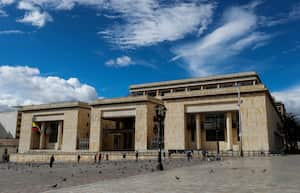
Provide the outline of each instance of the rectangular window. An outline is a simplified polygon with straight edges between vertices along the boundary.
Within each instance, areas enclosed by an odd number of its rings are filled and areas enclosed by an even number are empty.
[[[172,92],[169,90],[161,90],[160,92],[161,96],[164,96],[166,94]]]
[[[149,96],[155,97],[156,95],[156,91],[148,91],[147,94]]]
[[[204,127],[204,128],[206,132],[206,141],[225,141],[225,124],[226,126],[225,119],[225,114],[223,113],[210,113],[205,116]]]
[[[190,91],[201,90],[201,86],[192,86],[194,87],[189,87],[189,89]]]
[[[241,86],[249,86],[253,85],[253,81],[241,81],[243,82],[239,82],[237,83]]]
[[[176,88],[175,87],[174,92],[184,92],[185,90],[185,88]]]
[[[203,88],[208,89],[214,89],[218,88],[217,84],[213,84],[211,85],[207,85]]]
[[[195,142],[196,134],[196,119],[195,114],[188,114],[187,117],[187,129],[191,131],[191,141],[194,142]]]
[[[224,83],[219,86],[222,88],[234,87],[235,85],[235,83]]]
[[[57,142],[58,130],[58,122],[51,122],[50,121],[49,126],[47,129],[47,130],[49,129],[49,143],[55,143]]]

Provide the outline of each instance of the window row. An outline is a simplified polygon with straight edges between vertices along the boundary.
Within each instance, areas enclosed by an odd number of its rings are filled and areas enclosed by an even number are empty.
[[[254,85],[258,82],[250,80],[252,81],[247,81],[237,82],[239,83],[234,82],[218,84],[212,84],[200,86],[183,87],[173,88],[175,89],[170,89],[154,90],[146,91],[145,94],[148,96],[154,96],[152,97],[159,96],[163,96],[168,93],[175,92],[183,92],[187,90],[188,91],[204,90],[221,88],[225,88],[234,87],[238,84],[240,86],[249,86]],[[141,96],[145,93],[142,91],[138,92],[133,92],[132,95],[135,96]]]

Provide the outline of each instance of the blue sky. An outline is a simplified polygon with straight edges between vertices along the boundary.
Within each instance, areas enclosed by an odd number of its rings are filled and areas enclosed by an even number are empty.
[[[277,99],[285,102],[289,110],[296,113],[300,113],[300,80],[299,76],[300,68],[299,62],[300,56],[300,0],[272,0],[236,1],[176,0],[172,1],[164,0],[0,0],[0,108],[4,109],[8,106],[71,100],[92,100],[98,97],[112,97],[127,96],[129,84],[186,78],[244,71],[256,71],[260,74],[263,81]]]

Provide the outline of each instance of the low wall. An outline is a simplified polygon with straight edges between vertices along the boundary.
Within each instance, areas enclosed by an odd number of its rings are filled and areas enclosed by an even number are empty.
[[[58,162],[77,162],[77,158],[79,154],[80,156],[80,162],[94,162],[95,160],[95,155],[96,155],[98,161],[98,157],[97,153],[87,152],[74,152],[70,153],[54,152],[30,152],[26,153],[10,154],[10,160],[11,162],[20,163],[47,163],[50,161],[50,157],[54,154],[55,161]],[[135,160],[136,158],[135,152],[101,152],[102,156],[102,160]],[[158,155],[157,152],[141,152],[143,153],[139,153],[138,159],[140,160],[144,160],[157,159]],[[181,155],[182,158],[185,155]],[[179,156],[174,156],[174,158]],[[125,154],[125,158],[123,157]]]
[[[85,151],[75,152],[65,153],[67,152],[43,151],[31,151],[33,152],[10,154],[10,162],[21,163],[47,163],[50,161],[50,157],[54,154],[55,162],[77,162],[77,156],[80,155],[80,162],[95,162],[95,155],[97,155],[97,159],[98,161],[98,156],[96,152],[91,152]],[[135,152],[101,152],[102,160],[110,160],[114,161],[123,160],[135,160],[136,158]],[[149,152],[139,152],[138,160],[150,160],[157,159],[158,155],[158,151],[153,151]],[[244,157],[257,157],[275,155],[280,155],[278,154],[270,154],[269,152],[255,151],[244,151]],[[180,152],[173,151],[169,156],[167,152],[162,155],[162,157],[173,158],[186,158],[186,154],[184,151]],[[222,157],[239,157],[241,152],[237,151],[221,151],[219,155]],[[202,151],[193,151],[193,158],[202,158]],[[216,152],[214,151],[207,152],[207,156],[216,156]]]

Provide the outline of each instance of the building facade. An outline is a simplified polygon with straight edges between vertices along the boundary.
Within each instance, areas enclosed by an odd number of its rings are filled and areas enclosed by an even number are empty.
[[[216,151],[217,147],[222,151],[238,151],[242,147],[244,151],[256,151],[271,152],[279,150],[282,146],[280,139],[277,134],[278,130],[282,123],[282,112],[278,111],[278,103],[275,103],[270,93],[255,72],[249,72],[217,76],[151,83],[130,86],[129,96],[120,98],[96,100],[89,104],[79,103],[64,103],[30,106],[23,107],[19,151],[23,153],[38,150],[47,150],[67,152],[76,152],[84,148],[87,152],[112,151],[136,151],[145,152],[158,149],[159,132],[162,136],[164,149],[172,151],[193,150],[201,150]],[[166,116],[163,124],[164,128],[161,132],[155,122],[155,109],[158,105],[166,107]],[[33,126],[39,128],[34,130]]]
[[[63,103],[40,105],[26,106],[22,108],[21,133],[19,143],[19,152],[22,153],[33,151],[46,150],[55,151],[74,152],[77,150],[83,149],[88,150],[88,143],[90,132],[90,107],[88,104],[80,102],[71,102],[69,103]]]
[[[13,110],[2,112],[0,112],[0,139],[19,139],[20,134],[21,118],[21,112],[16,109],[11,109]]]

